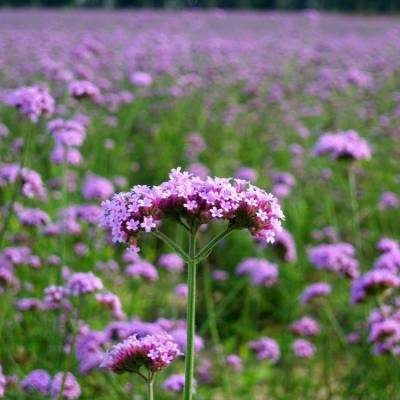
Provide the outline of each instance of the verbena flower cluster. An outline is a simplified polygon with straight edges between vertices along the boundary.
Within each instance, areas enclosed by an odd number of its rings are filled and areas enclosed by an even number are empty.
[[[185,263],[183,259],[178,254],[172,253],[169,253],[161,255],[158,261],[159,266],[171,272],[180,272],[184,269]]]
[[[312,343],[305,339],[296,339],[293,343],[292,348],[294,353],[300,358],[308,359],[313,357],[316,351],[315,347]]]
[[[42,200],[46,198],[46,191],[40,174],[33,170],[26,168],[22,168],[16,164],[2,164],[0,167],[0,187],[4,187],[5,185],[16,184],[19,179],[21,183],[21,191],[22,195],[28,198],[38,198]]]
[[[2,367],[0,364],[0,398],[4,396],[5,395],[6,385],[6,378],[3,373]]]
[[[388,270],[382,269],[377,269],[375,270],[371,270],[353,282],[352,291],[352,300],[355,304],[364,300],[365,300],[368,295],[374,295],[379,294],[383,291],[387,289],[400,287],[400,278],[394,273]]]
[[[335,159],[370,159],[372,153],[371,148],[367,141],[361,137],[357,132],[353,130],[334,133],[328,133],[321,136],[314,147],[313,152],[315,156],[331,155]]]
[[[312,284],[305,288],[305,289],[301,295],[300,299],[301,303],[306,304],[310,302],[311,300],[315,298],[328,296],[331,292],[331,287],[328,283],[324,282],[317,282],[313,284]]]
[[[330,270],[348,278],[353,279],[359,277],[359,264],[355,256],[355,249],[351,244],[345,243],[336,243],[334,244],[324,244],[311,248],[309,252],[309,261],[317,268]]]
[[[77,119],[64,120],[59,118],[49,122],[48,129],[55,141],[55,146],[51,155],[51,160],[56,164],[62,164],[66,163],[72,165],[76,165],[80,164],[82,160],[82,156],[78,148],[83,144],[86,134],[86,129],[84,124]]]
[[[175,393],[182,393],[184,389],[185,379],[185,378],[184,374],[174,374],[165,380],[162,386],[167,391]],[[192,389],[194,393],[197,385],[195,380],[194,381]]]
[[[31,121],[36,122],[44,114],[50,115],[53,114],[55,107],[55,103],[53,98],[46,87],[38,86],[31,86],[29,87],[20,87],[11,93],[8,98],[8,104],[13,107],[19,109],[21,113],[27,116]]]
[[[278,278],[278,270],[277,265],[273,264],[266,260],[262,259],[251,258],[247,258],[238,265],[235,271],[237,275],[248,275],[252,283],[257,286],[263,286],[270,287],[275,284]]]
[[[291,324],[290,329],[293,333],[299,336],[316,336],[320,334],[320,326],[318,322],[312,318],[307,316],[305,316],[300,319],[296,321]]]
[[[51,396],[52,399],[57,399],[60,395],[61,389],[63,386],[62,399],[71,400],[79,398],[81,394],[81,389],[79,384],[75,377],[72,373],[68,372],[65,377],[63,372],[57,373],[53,378],[46,370],[38,369],[30,372],[20,383],[22,391],[31,395]]]
[[[268,337],[262,337],[259,339],[254,341],[250,341],[248,345],[250,349],[254,351],[258,360],[267,359],[273,363],[279,362],[280,356],[280,351],[279,346],[276,341]]]
[[[171,171],[168,181],[158,186],[151,187],[142,185],[134,186],[130,192],[117,194],[111,200],[103,202],[104,215],[102,225],[111,229],[113,240],[117,242],[130,242],[134,244],[139,232],[150,232],[158,227],[163,218],[183,219],[191,226],[197,226],[213,221],[228,221],[231,228],[241,229],[246,228],[255,236],[272,242],[283,218],[283,214],[275,197],[245,181],[235,179],[215,178],[208,177],[204,180],[186,172],[182,172],[179,168]]]
[[[58,372],[54,377],[51,383],[50,390],[50,394],[53,399],[58,399],[61,392],[61,398],[68,400],[71,400],[79,398],[81,394],[81,390],[80,386],[75,377],[71,372],[67,372],[65,379],[63,372]]]
[[[159,371],[165,368],[180,355],[182,355],[177,345],[169,335],[148,335],[141,337],[134,334],[122,342],[114,346],[106,355],[100,367],[109,369],[118,374],[125,372],[138,372],[141,366],[153,372]]]

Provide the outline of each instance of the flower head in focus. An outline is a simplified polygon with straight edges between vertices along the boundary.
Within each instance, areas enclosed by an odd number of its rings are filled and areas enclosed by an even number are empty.
[[[138,372],[142,367],[153,372],[157,372],[165,368],[179,356],[182,355],[177,345],[170,336],[166,335],[147,335],[140,337],[136,335],[132,335],[122,342],[114,346],[106,355],[100,367],[109,369],[116,373],[120,374],[126,372]]]

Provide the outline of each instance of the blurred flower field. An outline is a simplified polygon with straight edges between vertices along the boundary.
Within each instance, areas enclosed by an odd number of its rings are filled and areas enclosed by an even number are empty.
[[[400,20],[395,17],[371,17],[322,14],[311,10],[298,14],[209,11],[3,11],[0,18],[0,399],[191,399],[363,399],[399,400],[400,344]]]

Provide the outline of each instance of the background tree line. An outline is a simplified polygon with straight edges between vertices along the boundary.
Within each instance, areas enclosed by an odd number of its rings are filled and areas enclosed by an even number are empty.
[[[312,8],[320,10],[354,12],[393,12],[400,11],[400,0],[0,0],[0,6],[13,7],[33,6],[38,7],[42,6],[47,7],[96,7],[119,8],[134,7],[173,8],[183,8],[188,7],[211,8],[252,9],[281,10],[298,10]]]

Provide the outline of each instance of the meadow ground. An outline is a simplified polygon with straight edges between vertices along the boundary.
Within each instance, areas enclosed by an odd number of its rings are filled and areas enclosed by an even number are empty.
[[[115,374],[100,365],[111,346],[135,334],[140,340],[167,332],[182,352],[186,353],[186,268],[183,258],[156,236],[160,230],[185,250],[188,245],[187,225],[199,227],[198,246],[203,246],[227,225],[240,227],[224,238],[198,266],[195,360],[196,399],[400,399],[398,384],[400,373],[400,190],[400,18],[327,15],[309,11],[299,14],[209,11],[172,12],[150,11],[137,12],[20,10],[0,11],[0,395],[7,399],[146,399],[146,384],[137,374]],[[276,196],[286,218],[272,245],[254,237],[261,223],[268,230],[277,230],[269,203],[252,194],[252,186],[232,179],[219,183],[206,176],[244,179]],[[181,398],[185,357],[181,356],[155,376],[155,399]],[[158,185],[167,180],[171,169],[180,167],[194,176],[172,172],[172,186],[180,189],[170,201],[171,191],[135,189],[141,195],[116,196],[111,204],[102,202],[137,185]],[[127,251],[127,243],[113,243],[111,239],[131,240],[138,229],[151,231],[138,237],[139,256]],[[102,214],[108,209],[112,216],[105,222]],[[230,193],[223,195],[221,187],[229,187]],[[138,362],[150,365],[144,355]]]

